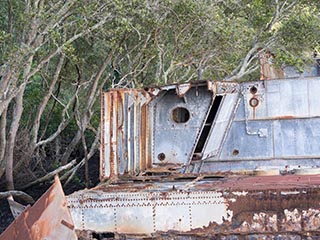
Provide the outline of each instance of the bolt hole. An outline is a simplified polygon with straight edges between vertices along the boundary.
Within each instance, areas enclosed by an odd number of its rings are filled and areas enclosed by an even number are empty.
[[[234,149],[232,154],[235,156],[237,156],[239,154],[239,150],[238,149]]]
[[[252,86],[250,89],[251,94],[256,94],[258,90],[255,86]]]
[[[164,153],[159,153],[158,155],[158,159],[161,161],[165,160],[166,157]]]

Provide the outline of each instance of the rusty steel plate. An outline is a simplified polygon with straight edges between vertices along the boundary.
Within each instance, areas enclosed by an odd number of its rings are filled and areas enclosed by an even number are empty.
[[[44,239],[48,240],[65,239],[77,239],[72,218],[68,209],[65,196],[60,182],[58,177],[56,175],[54,183],[32,207],[29,207],[16,218],[11,224],[0,236],[0,240],[27,240]]]
[[[289,234],[305,236],[320,233],[320,175],[305,176],[295,175],[277,176],[238,176],[221,179],[202,179],[191,181],[176,181],[148,183],[129,183],[100,186],[90,190],[83,190],[72,194],[67,197],[68,204],[77,230],[101,233],[110,232],[127,235],[144,234],[148,236],[156,236],[160,233],[169,233],[184,234],[192,236],[231,236],[235,235],[248,236],[254,234],[266,236],[281,234]]]

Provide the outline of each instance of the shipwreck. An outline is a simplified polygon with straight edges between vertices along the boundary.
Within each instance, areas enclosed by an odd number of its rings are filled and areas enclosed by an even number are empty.
[[[60,189],[58,177],[55,183],[57,187],[49,190],[39,201],[51,200],[57,209],[67,208],[51,217],[45,214],[49,207],[41,203],[43,214],[34,214],[31,208],[38,208],[37,203],[24,211],[2,235],[0,239],[11,239],[14,232],[24,231],[29,232],[29,239],[57,239],[57,233],[61,234],[60,239],[81,239],[126,238],[137,238],[192,239],[196,238],[239,239],[301,239],[320,236],[320,79],[317,65],[302,74],[289,67],[285,72],[276,70],[265,62],[262,66],[261,80],[246,82],[202,81],[138,89],[112,89],[102,94],[102,110],[101,115],[102,131],[100,153],[100,184],[94,188],[81,190],[65,197]],[[38,226],[47,221],[52,223],[46,232],[34,227],[35,222]],[[27,219],[35,216],[33,222]]]

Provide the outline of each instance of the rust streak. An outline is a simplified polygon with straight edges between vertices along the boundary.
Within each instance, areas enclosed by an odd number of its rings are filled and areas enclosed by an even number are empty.
[[[114,134],[113,129],[114,125],[113,127],[114,109],[114,98],[115,100],[114,94],[116,93],[110,93],[109,106],[110,106],[109,110],[110,122],[109,130],[110,138],[109,140],[110,146],[109,145],[110,151],[110,177],[113,177],[115,173],[115,165],[114,160],[115,156],[114,156],[113,139],[114,136],[112,135]]]
[[[141,125],[140,130],[141,128],[140,145],[140,170],[142,171],[146,170],[147,166],[147,139],[148,131],[147,123],[148,125],[147,116],[147,106],[148,105],[144,104],[141,109]]]
[[[62,224],[72,230],[74,230],[74,225],[68,222],[63,219],[61,220],[61,224]]]
[[[296,117],[293,116],[278,116],[274,118],[272,119],[292,119]]]
[[[100,181],[103,181],[103,178],[105,170],[105,161],[104,163],[105,155],[105,137],[104,139],[105,133],[105,111],[105,105],[106,93],[102,93],[102,89],[101,92],[101,120],[101,125],[100,144]]]

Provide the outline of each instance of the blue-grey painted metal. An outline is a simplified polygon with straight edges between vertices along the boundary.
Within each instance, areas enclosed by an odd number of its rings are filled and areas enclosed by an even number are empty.
[[[104,153],[102,161],[105,170],[102,174],[102,178],[108,178],[112,167],[115,175],[129,174],[133,176],[141,175],[146,171],[154,171],[175,166],[174,170],[183,173],[212,173],[224,171],[253,170],[259,168],[277,167],[280,171],[289,168],[318,166],[320,159],[320,100],[319,96],[320,88],[320,77],[302,77],[298,78],[270,80],[240,83],[212,81],[174,85],[145,90],[113,90],[105,94],[106,104],[110,109],[105,109],[104,126],[104,142],[102,149]],[[217,111],[208,131],[205,127],[213,113],[209,111]],[[221,100],[216,107],[212,107],[217,96],[221,96]]]
[[[123,234],[140,234],[150,236],[163,232],[172,231],[185,234],[206,233],[216,234],[287,233],[295,233],[305,231],[320,231],[319,210],[319,175],[309,176],[302,176],[302,174],[319,174],[320,150],[320,77],[300,77],[293,79],[281,79],[239,83],[213,81],[179,84],[142,90],[112,90],[104,94],[104,101],[102,125],[104,133],[102,140],[101,178],[112,180],[93,189],[76,192],[68,196],[68,204],[77,230],[92,231],[99,233],[112,232]],[[275,174],[278,176],[250,176],[252,175]]]
[[[208,180],[200,178],[189,180],[142,182],[102,185],[92,189],[81,190],[72,194],[67,197],[68,205],[77,231],[86,231],[100,233],[110,232],[129,235],[134,239],[148,237],[162,238],[156,236],[162,233],[174,235],[170,239],[176,239],[174,234],[189,234],[193,239],[199,236],[220,240],[222,236],[235,234],[240,237],[231,239],[241,239],[245,236],[256,233],[264,235],[295,234],[305,234],[319,233],[320,229],[319,204],[318,198],[319,194],[319,175],[299,176],[290,174],[285,176],[241,176],[224,179],[214,178]],[[270,239],[261,235],[258,239]],[[216,233],[220,237],[213,237]],[[133,237],[138,234],[137,238]]]
[[[166,163],[181,164],[185,164],[191,156],[193,147],[198,134],[203,124],[212,100],[212,92],[208,91],[204,86],[199,88],[191,88],[182,98],[177,95],[175,90],[169,90],[153,108],[155,113],[153,121],[154,121],[153,132],[153,163],[160,164]],[[187,109],[190,115],[190,119],[186,122],[180,123],[175,122],[173,118],[173,110],[179,107]],[[159,160],[158,156],[163,153],[165,157],[163,160]]]
[[[290,79],[270,80],[262,82],[252,83],[243,83],[241,89],[240,100],[237,112],[229,130],[221,152],[219,156],[204,160],[204,165],[208,165],[201,170],[204,171],[214,171],[215,168],[223,171],[229,170],[252,169],[271,166],[281,169],[288,167],[294,168],[299,167],[312,167],[320,165],[320,101],[318,95],[320,88],[320,78],[302,78],[300,79]],[[253,98],[258,100],[258,105],[254,107],[252,105]],[[227,161],[231,161],[234,163],[224,164]]]
[[[225,96],[222,104],[218,111],[217,116],[211,129],[203,152],[203,158],[205,159],[216,156],[220,151],[227,133],[229,130],[236,108],[238,104],[239,94],[237,93],[230,93]]]

